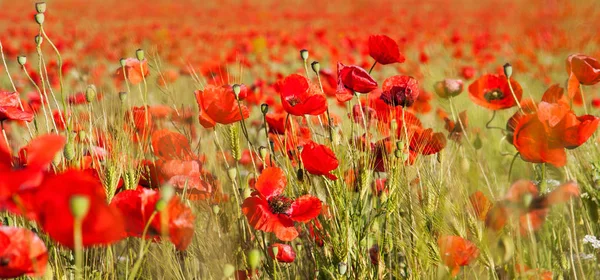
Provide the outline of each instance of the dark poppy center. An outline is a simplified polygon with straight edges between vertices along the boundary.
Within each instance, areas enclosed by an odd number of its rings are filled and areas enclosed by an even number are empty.
[[[414,102],[412,95],[412,89],[408,87],[394,86],[388,91],[383,92],[380,98],[387,104],[393,106],[400,106],[404,107],[411,106]]]
[[[301,103],[301,100],[297,97],[294,96],[286,98],[286,102],[292,107],[296,106],[297,104]]]
[[[504,94],[501,90],[496,88],[486,92],[484,95],[484,98],[489,102],[496,100],[500,100],[504,98]]]
[[[0,257],[0,267],[7,266],[9,265],[10,261],[10,259],[6,257]]]
[[[281,195],[280,196],[276,196],[271,198],[268,203],[272,213],[277,214],[283,214],[287,213],[287,212],[291,206],[292,202],[292,200],[288,198]]]

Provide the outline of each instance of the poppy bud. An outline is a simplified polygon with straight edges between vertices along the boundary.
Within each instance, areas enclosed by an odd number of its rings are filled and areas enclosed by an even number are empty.
[[[396,149],[394,152],[395,157],[399,159],[402,158],[403,158],[403,154],[401,150],[400,149]]]
[[[35,4],[35,8],[38,14],[39,13],[45,13],[47,6],[46,8],[46,3],[44,2],[38,2]]]
[[[235,267],[233,265],[229,264],[225,264],[223,268],[223,274],[224,278],[230,278],[235,272]]]
[[[278,256],[277,255],[279,251],[279,248],[276,246],[272,246],[271,249],[274,256]]]
[[[235,168],[229,168],[227,172],[228,174],[228,176],[231,181],[235,181],[237,177],[237,169]]]
[[[300,57],[301,55],[302,60],[306,61],[308,59],[309,55],[309,54],[308,50],[304,49],[303,48],[300,52]]]
[[[261,111],[264,115],[265,114],[267,113],[269,108],[268,104],[264,103],[262,104],[261,105]]]
[[[81,130],[78,132],[78,136],[79,140],[84,141],[87,139],[87,135],[85,131],[86,130]]]
[[[61,162],[62,158],[62,154],[60,153],[56,153],[56,154],[53,159],[52,163],[54,166],[58,166]]]
[[[213,213],[213,214],[218,215],[220,211],[220,209],[219,205],[213,205],[212,209]]]
[[[345,262],[341,262],[339,263],[338,264],[338,273],[341,275],[345,275],[345,274],[347,270],[347,264]]]
[[[247,261],[249,265],[252,269],[256,269],[260,263],[261,260],[260,251],[256,249],[254,249],[249,252],[247,257]]]
[[[75,148],[73,142],[67,142],[64,148],[64,155],[66,160],[69,161],[73,160],[75,157]]]
[[[119,60],[121,66],[124,67],[126,66],[126,62],[127,63],[125,58],[121,58],[120,61]]]
[[[90,103],[94,101],[96,98],[96,89],[95,85],[89,85],[86,89],[85,95],[86,99],[86,101]]]
[[[22,66],[26,64],[27,60],[26,56],[18,56],[17,58],[17,62]]]
[[[402,150],[404,147],[404,142],[401,140],[397,141],[396,142],[396,149],[398,150]]]
[[[88,197],[79,195],[75,195],[69,200],[69,205],[71,213],[75,219],[83,219],[87,214],[89,210],[90,206],[90,202]]]
[[[250,188],[246,187],[243,191],[242,195],[244,199],[250,197],[252,194],[252,190],[251,192]]]
[[[480,137],[479,134],[477,134],[475,139],[473,143],[474,148],[477,150],[481,149],[482,147],[482,142]]]
[[[166,186],[162,186],[160,190],[160,197],[162,200],[169,201],[172,199],[175,194],[175,192],[174,188],[168,185],[164,185]]]
[[[318,61],[314,61],[311,63],[311,67],[314,72],[318,75],[320,71],[320,63]]]
[[[512,70],[512,65],[509,63],[505,63],[503,67],[505,76],[508,78],[509,78],[512,76],[513,68]]]
[[[35,21],[40,25],[42,25],[44,23],[45,17],[43,13],[37,13],[34,17]]]
[[[304,173],[302,168],[299,168],[297,171],[297,180],[301,182],[305,181],[304,180]]]
[[[268,150],[266,147],[262,146],[260,147],[259,148],[259,153],[262,160],[265,161],[267,160]]]
[[[136,50],[136,57],[139,61],[143,61],[145,58],[144,50],[143,49],[140,49]]]
[[[240,100],[239,99],[239,97],[241,90],[241,86],[238,84],[234,84],[232,87],[232,89],[235,95],[236,99]]]
[[[123,102],[125,101],[127,96],[127,92],[119,92],[119,99]]]
[[[159,212],[160,212],[166,209],[167,203],[165,200],[161,199],[158,201],[157,202],[155,206],[155,210]]]
[[[36,45],[39,46],[41,45],[43,41],[43,37],[39,35],[36,35],[34,38]]]

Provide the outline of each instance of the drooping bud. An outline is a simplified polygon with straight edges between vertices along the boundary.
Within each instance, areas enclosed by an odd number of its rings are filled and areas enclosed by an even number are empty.
[[[318,75],[320,71],[320,63],[318,61],[314,61],[311,63],[311,67],[314,72]]]
[[[17,62],[20,63],[18,64],[22,66],[26,64],[27,60],[26,56],[21,56],[23,55],[17,57]]]
[[[303,48],[300,52],[301,59],[305,61],[308,59],[309,55],[309,54],[308,50],[304,49]]]
[[[136,57],[139,61],[143,61],[145,58],[144,50],[143,49],[140,49],[136,50]]]
[[[40,25],[42,25],[44,23],[45,19],[45,17],[43,13],[37,13],[34,17],[35,21]]]
[[[36,35],[34,38],[36,45],[36,46],[40,46],[41,45],[43,41],[43,37],[39,35]]]
[[[69,205],[71,213],[75,219],[83,219],[87,214],[89,210],[90,206],[90,202],[88,197],[80,195],[75,195],[69,200]]]
[[[505,63],[503,67],[504,69],[504,73],[506,77],[510,79],[512,75],[513,71],[512,66],[510,63],[506,63],[506,65]]]
[[[259,250],[255,249],[252,249],[248,254],[247,260],[248,264],[253,270],[257,268],[259,266],[261,259],[261,255]]]
[[[38,13],[45,13],[47,7],[45,2],[38,2],[35,4],[35,8],[37,12]]]
[[[241,90],[241,86],[238,84],[234,84],[232,87],[234,93],[237,100],[238,99],[239,101],[239,97]]]
[[[90,103],[96,100],[96,98],[97,94],[95,85],[89,85],[86,89],[85,95],[86,99],[86,101]]]
[[[262,104],[261,105],[261,111],[264,115],[265,114],[267,113],[269,108],[268,104],[264,103]]]

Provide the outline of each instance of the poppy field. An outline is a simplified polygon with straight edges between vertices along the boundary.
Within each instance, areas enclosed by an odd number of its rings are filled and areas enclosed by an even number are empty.
[[[591,0],[475,1],[468,0],[404,1],[196,1],[192,0],[118,1],[51,0],[47,1],[0,1],[0,279],[600,279],[600,91],[600,40],[594,24],[600,17],[600,3]]]

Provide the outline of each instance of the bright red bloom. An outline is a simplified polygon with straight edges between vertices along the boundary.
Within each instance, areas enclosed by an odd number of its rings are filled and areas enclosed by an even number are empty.
[[[416,101],[418,97],[420,92],[417,80],[409,76],[397,75],[387,78],[382,85],[382,92],[380,98],[387,104],[392,106],[396,106],[409,107]]]
[[[113,199],[111,204],[121,210],[126,221],[126,231],[128,236],[141,237],[146,225],[150,223],[146,237],[151,238],[156,240],[160,238],[162,230],[161,221],[162,212],[158,212],[151,221],[150,218],[156,209],[156,205],[160,198],[160,193],[155,190],[142,188],[134,190],[128,190],[118,193]],[[168,218],[167,225],[167,231],[169,239],[175,246],[179,250],[185,250],[191,243],[194,232],[194,225],[195,217],[189,207],[182,203],[178,196],[174,196],[168,203],[165,212]]]
[[[469,265],[474,260],[478,257],[479,249],[473,243],[458,236],[441,236],[438,240],[438,244],[440,251],[440,256],[444,264],[450,268],[452,277],[456,277],[460,271],[460,267]]]
[[[571,75],[571,74],[575,76],[578,82],[584,85],[593,85],[600,82],[600,62],[593,58],[586,55],[580,54],[573,54],[568,57],[566,63],[566,69],[568,74]]]
[[[397,44],[394,40],[389,37],[385,35],[370,35],[368,41],[369,49],[369,53],[372,58],[376,60],[376,62],[385,65],[395,63],[401,63],[405,61],[405,57],[400,53],[399,48]]]
[[[302,161],[306,170],[310,173],[316,175],[323,175],[332,180],[336,180],[338,177],[330,173],[331,171],[336,169],[339,164],[338,160],[333,152],[329,147],[311,141],[303,146],[301,154]]]
[[[364,93],[368,93],[376,89],[378,85],[376,81],[371,77],[369,73],[362,68],[354,65],[346,66],[343,64],[338,62],[337,68],[338,76],[338,85],[337,89],[336,94],[338,101],[343,102],[350,100],[354,96],[353,92]]]
[[[270,257],[274,259],[277,259],[277,261],[287,263],[291,263],[295,260],[296,256],[296,254],[294,250],[293,251],[293,247],[287,244],[278,243],[274,243],[269,247],[268,252]],[[277,248],[277,254],[275,257],[273,250],[273,248]]]
[[[281,169],[276,167],[271,167],[264,169],[256,182],[255,187],[256,191],[249,197],[245,199],[242,205],[242,211],[248,219],[249,224],[256,229],[262,231],[275,233],[276,237],[283,241],[289,241],[293,240],[298,236],[298,232],[294,225],[294,222],[307,222],[315,218],[320,214],[322,206],[321,201],[316,197],[309,195],[304,195],[293,200],[284,196],[283,192],[287,183],[285,175]]]
[[[245,105],[241,105],[241,114],[235,95],[231,89],[227,87],[220,87],[209,85],[202,90],[197,90],[194,92],[199,109],[199,121],[202,126],[206,128],[213,128],[217,123],[224,124],[231,124],[242,120],[242,118],[247,119],[249,116],[249,110]]]
[[[469,96],[474,103],[480,106],[493,110],[500,110],[510,108],[516,105],[520,100],[522,96],[522,89],[518,82],[511,79],[510,83],[517,99],[516,101],[510,90],[509,84],[505,76],[494,74],[487,74],[474,81],[469,87]]]
[[[149,67],[146,59],[140,62],[137,58],[126,58],[126,66],[117,68],[115,72],[115,79],[122,81],[126,78],[123,77],[126,76],[129,83],[135,85],[141,83],[145,77],[149,76]]]
[[[326,97],[319,92],[318,88],[311,84],[307,78],[298,74],[292,74],[284,79],[279,89],[282,105],[287,113],[298,116],[311,115],[319,115],[325,112],[327,108],[327,104]]]
[[[33,113],[21,109],[21,105],[19,95],[18,93],[5,91],[0,90],[0,122],[8,120],[17,120],[29,122],[33,120],[34,116]]]
[[[44,275],[46,268],[48,259],[48,255],[46,247],[42,240],[35,234],[27,229],[0,225],[0,278],[14,278],[26,275],[26,276],[39,277]]]
[[[89,199],[89,211],[83,220],[82,227],[83,246],[90,246],[110,244],[117,242],[124,236],[124,224],[122,216],[118,209],[107,204],[105,191],[102,185],[97,179],[85,172],[71,170],[61,174],[46,177],[40,186],[32,192],[32,196],[25,199],[26,205],[30,205],[35,213],[36,220],[41,227],[53,240],[69,248],[73,248],[73,239],[74,219],[69,207],[71,199],[75,196],[83,196]]]

